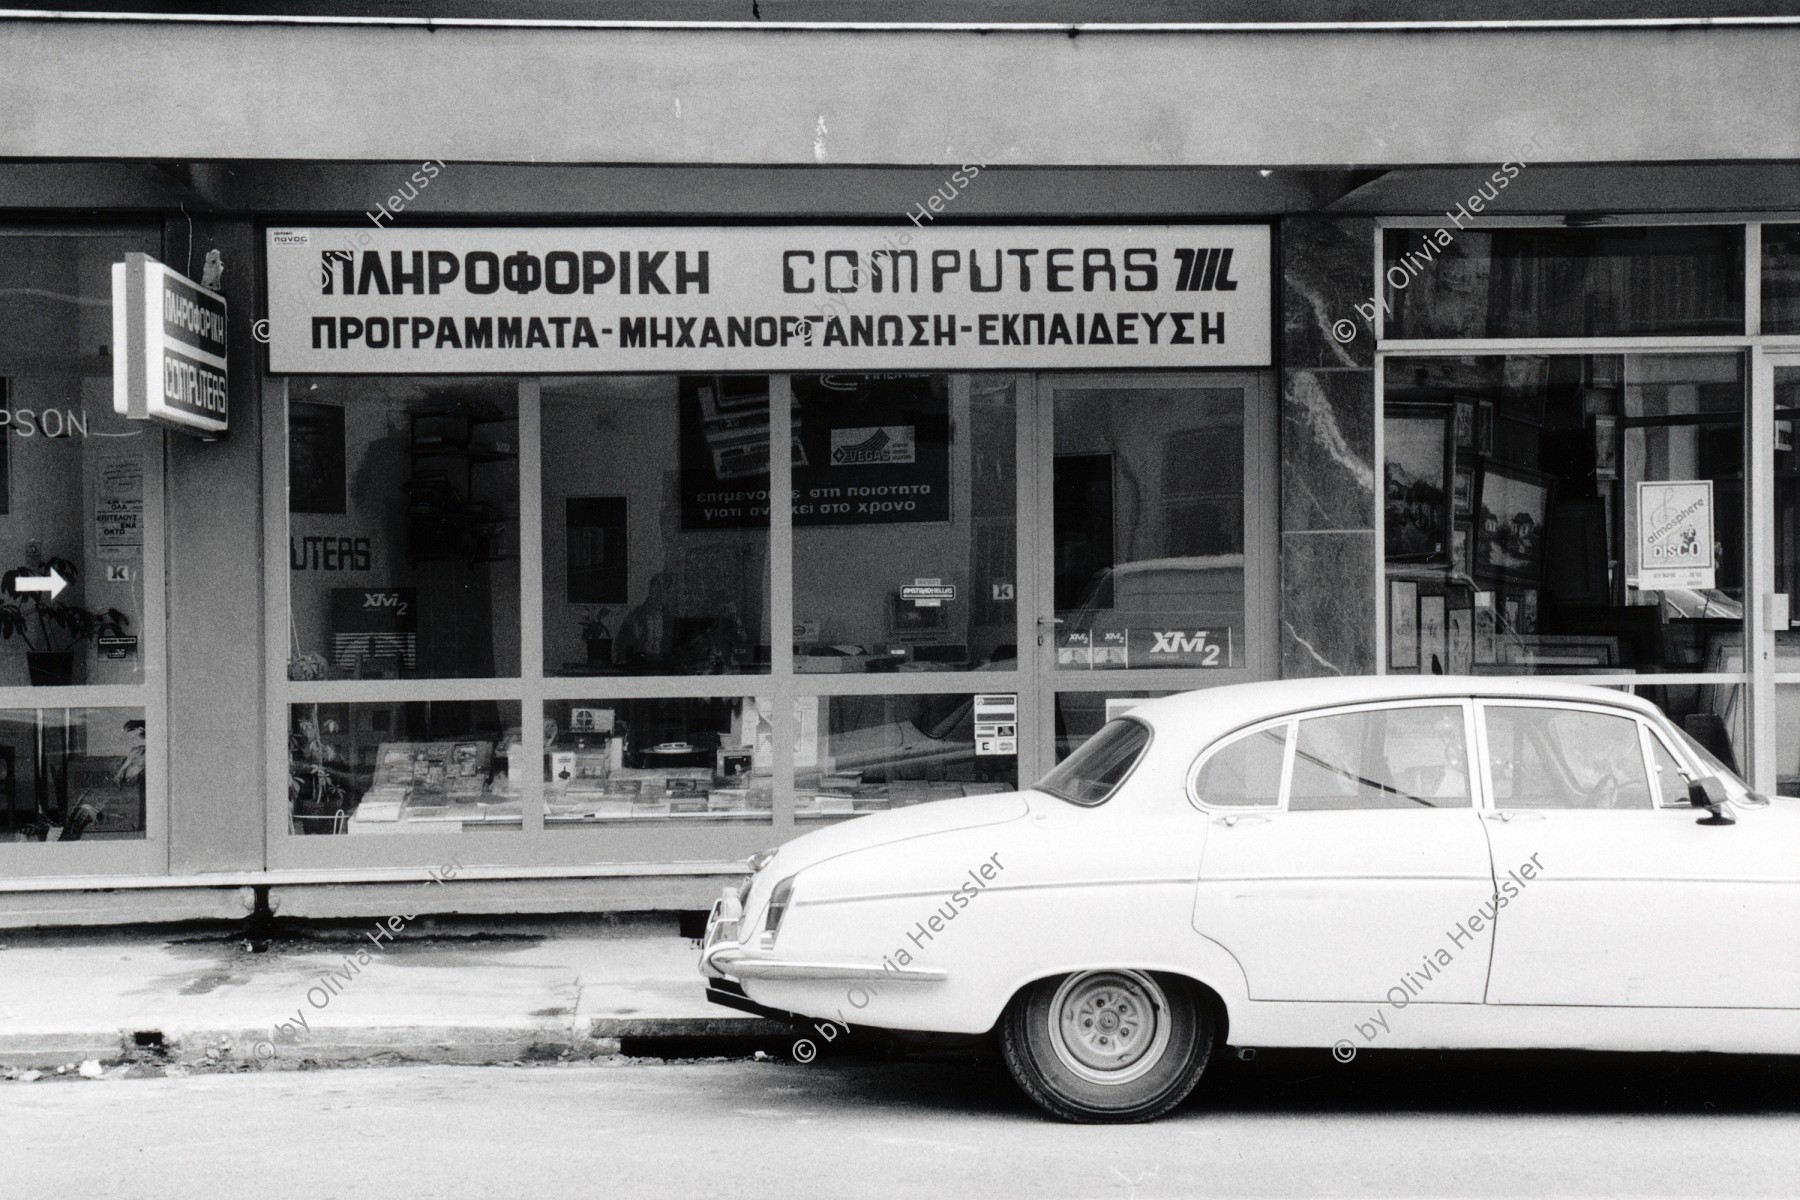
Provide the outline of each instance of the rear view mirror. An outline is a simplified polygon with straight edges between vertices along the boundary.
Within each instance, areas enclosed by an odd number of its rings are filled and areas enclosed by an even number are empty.
[[[1726,811],[1729,796],[1722,782],[1716,777],[1708,776],[1691,781],[1689,787],[1689,799],[1692,806],[1709,809],[1709,815],[1698,820],[1697,825],[1732,825],[1737,822]]]

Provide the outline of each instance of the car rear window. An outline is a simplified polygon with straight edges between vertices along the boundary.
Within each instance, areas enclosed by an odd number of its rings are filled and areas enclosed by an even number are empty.
[[[1036,789],[1081,806],[1096,806],[1109,798],[1130,773],[1150,741],[1150,730],[1136,720],[1118,719],[1109,723],[1036,784]]]

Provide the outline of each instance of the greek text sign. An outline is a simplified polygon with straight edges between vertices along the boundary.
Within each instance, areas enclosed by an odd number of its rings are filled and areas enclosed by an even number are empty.
[[[140,253],[112,265],[115,412],[132,418],[153,420],[191,431],[220,434],[229,428],[226,299]]]
[[[1270,231],[1257,225],[906,228],[832,227],[703,228],[273,229],[268,233],[270,367],[275,373],[652,372],[1265,366],[1271,362]],[[875,426],[832,447],[849,453],[905,455],[905,437]]]
[[[1681,588],[1703,590],[1715,587],[1712,484],[1711,480],[1638,483],[1638,588],[1645,589]]]

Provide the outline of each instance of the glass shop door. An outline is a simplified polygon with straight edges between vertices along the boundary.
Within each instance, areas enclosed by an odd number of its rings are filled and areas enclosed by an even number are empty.
[[[1258,372],[1186,375],[1059,375],[1038,377],[1036,646],[1040,675],[1037,751],[1047,769],[1138,700],[1199,688],[1277,677],[1278,551],[1274,414],[1268,377]]]

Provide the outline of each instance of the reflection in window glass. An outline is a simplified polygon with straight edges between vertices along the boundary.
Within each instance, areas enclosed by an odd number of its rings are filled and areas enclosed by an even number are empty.
[[[519,668],[519,478],[516,385],[510,381],[379,377],[291,381],[288,425],[289,451],[290,679],[373,679],[517,676]]]
[[[1013,376],[923,374],[795,376],[792,381],[797,429],[793,473],[795,671],[802,673],[858,673],[891,670],[940,671],[1013,667],[1016,662],[1016,382]]]
[[[1289,801],[1289,811],[1433,807],[1467,807],[1471,804],[1463,711],[1460,707],[1436,706],[1373,710],[1300,721]]]
[[[1035,785],[1036,789],[1082,806],[1092,806],[1104,802],[1124,782],[1150,742],[1151,735],[1148,727],[1135,720],[1122,719],[1112,721]]]
[[[1058,692],[1055,698],[1056,761],[1060,763],[1101,729],[1104,725],[1122,715],[1142,701],[1173,694],[1167,691],[1140,691],[1080,692]]]
[[[1245,602],[1244,391],[1240,388],[1059,388],[1055,390],[1053,488],[1057,665],[1059,669],[1225,668],[1245,665]]]
[[[0,710],[0,839],[19,842],[141,840],[146,836],[145,721],[142,708],[72,709]]]
[[[1487,739],[1497,806],[1507,808],[1603,809],[1647,809],[1652,806],[1650,785],[1646,775],[1637,722],[1629,718],[1587,711],[1517,706],[1489,706],[1486,711]]]
[[[160,433],[112,412],[110,265],[129,252],[158,253],[157,238],[149,236],[0,235],[0,573],[0,686],[49,686],[141,683],[146,469],[163,444]],[[58,595],[15,589],[18,576],[45,577],[52,568],[69,583]]]
[[[296,834],[393,834],[519,828],[525,764],[520,760],[520,705],[506,700],[291,705],[288,737],[290,828]]]
[[[767,376],[617,376],[543,381],[544,664],[550,675],[751,674],[769,672],[768,544],[769,385]]]
[[[1241,737],[1214,753],[1201,769],[1196,780],[1195,791],[1201,801],[1209,805],[1274,805],[1279,803],[1288,732],[1288,726],[1284,724]]]
[[[1741,355],[1524,355],[1389,359],[1385,379],[1384,460],[1388,670],[1400,673],[1485,674],[1742,671],[1745,389]],[[1640,564],[1639,531],[1647,516],[1662,545],[1682,553]]]
[[[565,827],[601,821],[640,819],[769,823],[772,810],[772,718],[768,699],[708,698],[555,701],[546,705],[547,756],[544,764],[546,824]]]
[[[1017,790],[1016,727],[1009,735],[999,721],[1000,732],[977,739],[977,696],[968,694],[807,697],[796,702],[796,814],[802,818],[842,816],[964,796]],[[1016,696],[1002,695],[989,698],[988,712],[1005,712],[1005,701],[1012,701],[1016,715]]]
[[[1675,335],[1738,335],[1744,332],[1743,283],[1743,229],[1738,226],[1668,226],[1462,230],[1446,243],[1435,228],[1385,230],[1385,334],[1391,338],[1536,338]]]

